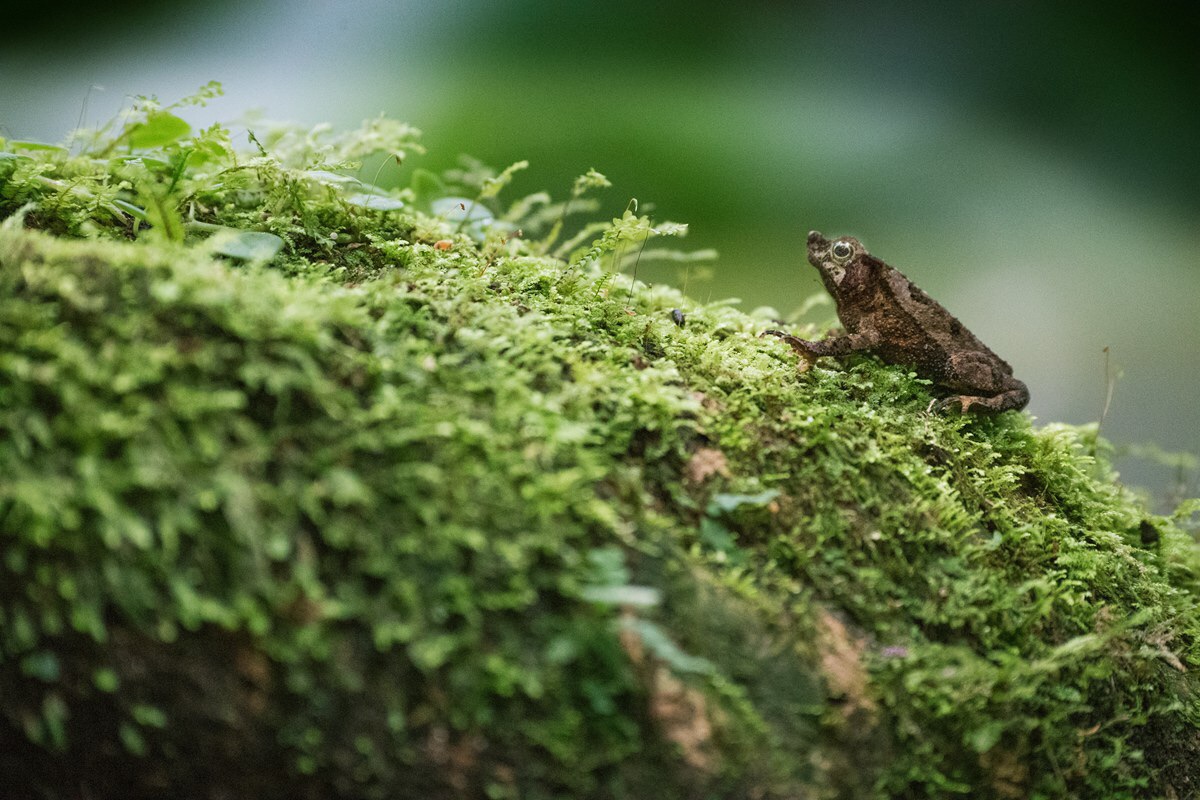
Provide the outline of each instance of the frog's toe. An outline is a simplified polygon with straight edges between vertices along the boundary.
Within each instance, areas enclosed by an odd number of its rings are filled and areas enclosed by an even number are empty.
[[[760,338],[768,335],[777,337],[786,343],[798,354],[806,360],[811,361],[816,357],[812,350],[812,344],[808,341],[782,331],[774,329],[768,329],[759,334]]]
[[[936,398],[932,400],[926,410],[927,413],[931,413],[940,414],[945,412],[949,409],[957,407],[958,413],[966,413],[971,403],[971,398],[963,396],[950,396],[942,398]]]

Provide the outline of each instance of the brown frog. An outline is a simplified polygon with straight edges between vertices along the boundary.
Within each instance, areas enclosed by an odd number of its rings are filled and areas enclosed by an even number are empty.
[[[954,394],[931,402],[928,410],[940,411],[958,405],[961,411],[997,412],[1022,409],[1030,399],[1027,386],[1013,376],[1012,368],[974,336],[961,322],[898,271],[867,252],[858,240],[850,236],[827,241],[818,231],[808,233],[808,260],[820,272],[823,283],[836,302],[837,313],[846,333],[817,341],[804,340],[775,329],[761,334],[776,336],[788,343],[803,359],[803,370],[821,356],[841,357],[854,352],[873,353],[888,363],[911,367],[917,374]]]

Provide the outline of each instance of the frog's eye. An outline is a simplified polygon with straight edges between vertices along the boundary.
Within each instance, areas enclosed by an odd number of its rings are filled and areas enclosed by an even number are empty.
[[[853,248],[847,241],[837,241],[832,246],[830,252],[834,261],[839,264],[845,264],[850,260],[853,254]]]

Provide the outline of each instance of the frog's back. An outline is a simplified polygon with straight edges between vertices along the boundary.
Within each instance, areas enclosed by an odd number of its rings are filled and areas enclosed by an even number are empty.
[[[1011,366],[992,351],[961,322],[940,304],[894,268],[889,268],[888,285],[896,301],[897,309],[907,317],[913,329],[920,331],[918,349],[923,352],[939,350],[945,353],[971,351],[986,355],[1011,374]]]

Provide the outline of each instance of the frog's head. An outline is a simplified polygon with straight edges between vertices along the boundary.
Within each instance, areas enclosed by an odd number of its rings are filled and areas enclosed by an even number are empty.
[[[820,272],[823,283],[835,300],[839,300],[848,294],[872,284],[879,277],[881,262],[870,256],[860,241],[853,237],[846,236],[827,240],[819,231],[812,231],[808,234],[807,245],[808,261]]]

